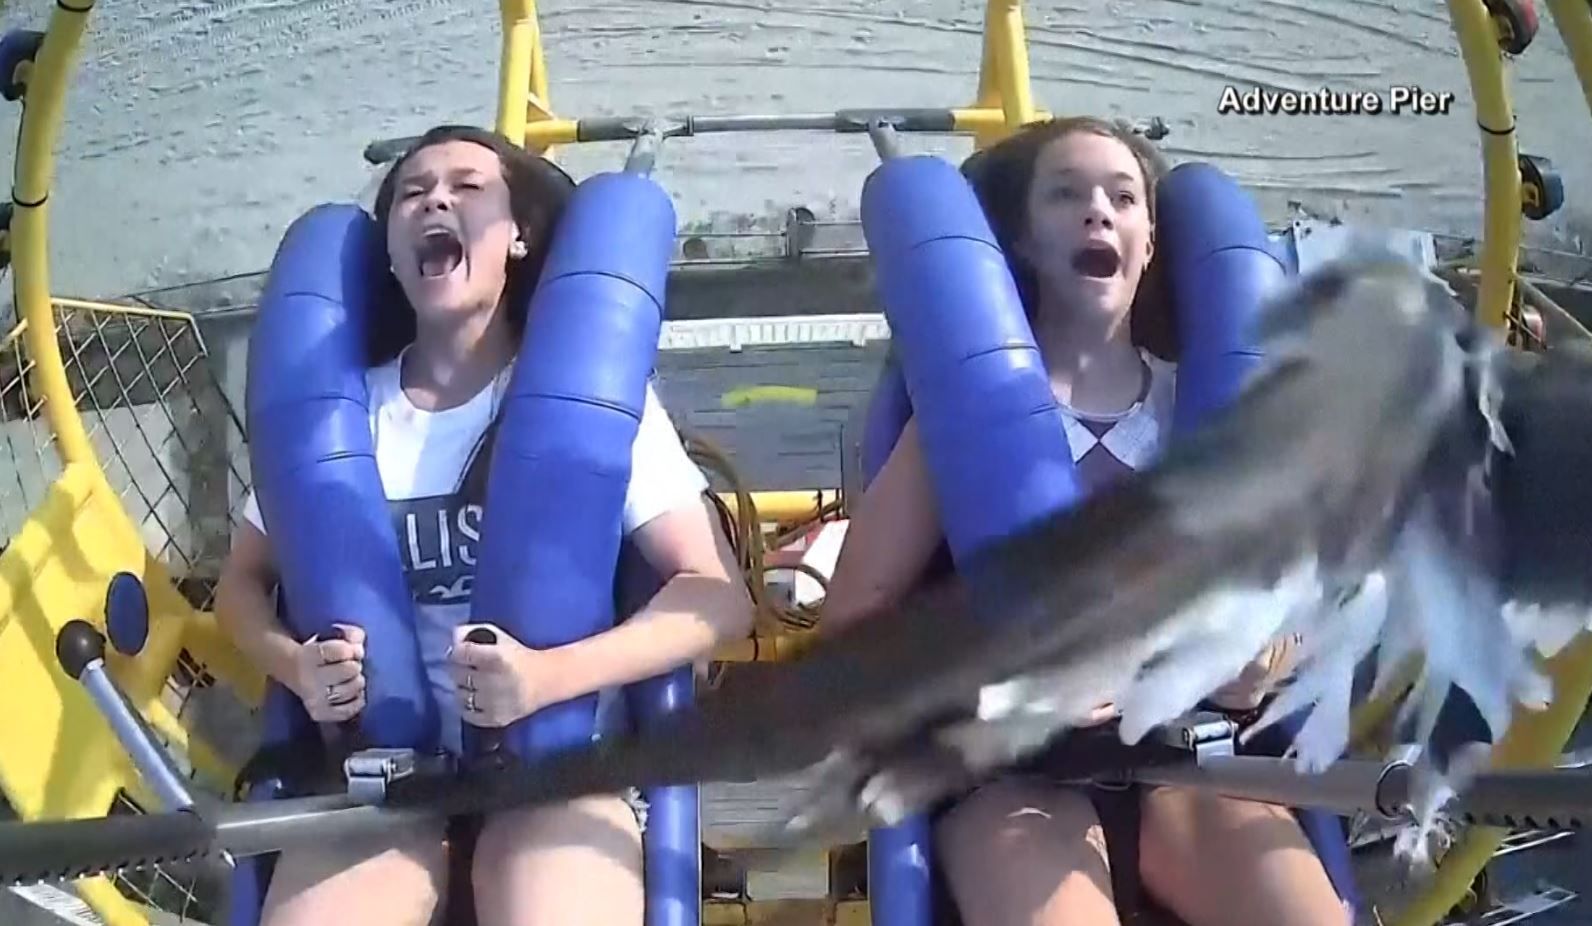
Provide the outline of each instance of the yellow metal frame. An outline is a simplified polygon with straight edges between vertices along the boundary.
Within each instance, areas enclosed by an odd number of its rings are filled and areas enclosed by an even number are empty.
[[[1497,29],[1482,0],[1448,0],[1451,21],[1465,62],[1482,138],[1486,202],[1477,313],[1486,324],[1502,327],[1515,295],[1522,219],[1521,190],[1515,122],[1505,77]],[[1592,635],[1584,634],[1545,665],[1553,684],[1553,701],[1541,712],[1518,711],[1513,723],[1493,752],[1492,764],[1498,768],[1541,768],[1554,763],[1572,734],[1592,692]],[[1427,892],[1386,921],[1390,926],[1434,926],[1464,897],[1507,833],[1499,828],[1471,828],[1443,859]],[[1584,0],[1575,3],[1549,0],[1559,29],[1564,33],[1590,106],[1592,102],[1592,16]]]
[[[973,133],[976,146],[981,149],[994,144],[1024,125],[1047,118],[1049,114],[1036,110],[1031,84],[1025,28],[1021,0],[988,0],[985,13],[980,77],[974,106],[954,111],[956,131]]]
[[[1501,328],[1513,298],[1522,223],[1521,192],[1515,120],[1505,79],[1497,29],[1482,0],[1448,0],[1450,16],[1466,67],[1482,141],[1485,195],[1484,238],[1480,261],[1482,273],[1476,311],[1483,322]]]
[[[55,336],[47,254],[49,194],[64,97],[92,0],[56,4],[30,73],[15,165],[11,236],[14,285],[36,393],[40,396],[65,470],[0,559],[0,677],[56,691],[49,710],[0,718],[8,742],[47,742],[54,751],[6,750],[0,757],[0,782],[25,819],[102,814],[118,786],[140,798],[142,785],[90,704],[48,659],[59,621],[98,613],[96,598],[115,571],[129,571],[144,577],[156,616],[146,653],[134,661],[113,657],[110,668],[157,731],[188,751],[199,770],[223,779],[229,770],[186,734],[158,697],[163,672],[183,647],[248,696],[258,698],[263,681],[238,657],[208,615],[194,612],[177,594],[161,565],[153,560],[105,477],[74,402]],[[1521,222],[1521,188],[1511,107],[1495,28],[1482,0],[1447,0],[1482,128],[1486,202],[1478,313],[1490,324],[1501,325],[1513,298]],[[496,124],[507,137],[544,154],[578,141],[578,123],[554,114],[535,0],[501,0],[502,39]],[[989,146],[1023,125],[1050,116],[1034,104],[1020,0],[987,0],[979,82],[973,105],[953,110],[953,131],[972,135],[978,147]],[[1584,636],[1547,664],[1556,688],[1548,710],[1519,717],[1497,749],[1498,766],[1541,767],[1558,756],[1592,690],[1592,638]],[[1433,891],[1399,915],[1397,926],[1430,926],[1461,897],[1503,835],[1493,830],[1474,830],[1445,860]],[[1583,0],[1547,0],[1567,45],[1588,103],[1592,108],[1592,14]],[[112,926],[144,925],[148,918],[101,877],[76,883],[77,892]],[[823,504],[810,493],[793,491],[749,499],[768,520],[800,520]],[[861,905],[847,903],[845,920],[866,922]]]
[[[263,679],[239,657],[208,616],[195,612],[181,596],[162,564],[152,557],[104,473],[75,402],[57,340],[56,308],[118,311],[124,314],[188,318],[182,314],[50,297],[48,253],[48,214],[56,145],[66,94],[93,0],[54,4],[40,47],[29,69],[14,167],[10,237],[14,294],[20,323],[6,338],[21,338],[33,363],[30,375],[64,469],[0,557],[0,674],[13,691],[52,692],[29,700],[26,710],[0,711],[0,738],[30,748],[0,750],[0,786],[22,819],[101,817],[121,791],[145,807],[156,803],[111,730],[78,684],[66,676],[52,658],[54,636],[68,619],[83,618],[102,626],[103,592],[116,572],[138,575],[148,591],[152,621],[144,650],[136,659],[109,654],[106,667],[157,735],[184,754],[206,785],[225,788],[234,772],[208,745],[190,734],[162,697],[169,671],[184,648],[227,679],[244,699],[263,697]],[[147,926],[148,910],[123,895],[107,877],[91,877],[73,883],[74,892],[110,926]]]
[[[48,199],[54,168],[53,153],[58,136],[66,91],[93,0],[85,0],[80,6],[54,5],[41,47],[32,66],[19,133],[12,197],[14,206],[11,235],[15,303],[20,317],[28,322],[27,347],[34,360],[35,391],[45,398],[45,409],[63,463],[84,463],[99,468],[81,418],[76,409],[55,338],[49,291],[48,251]]]
[[[753,492],[749,494],[759,522],[766,524],[797,524],[816,519],[825,508],[840,498],[839,489],[812,489]],[[734,492],[726,492],[719,495],[728,507],[732,515],[739,515],[739,498]]]
[[[539,27],[536,0],[499,0],[502,35],[496,127],[505,136],[523,146],[550,155],[556,146],[580,143],[577,121],[556,116],[551,104],[548,71]],[[1050,114],[1035,107],[1030,77],[1025,28],[1021,0],[988,0],[985,14],[980,78],[974,105],[953,110],[953,132],[972,135],[978,148],[993,144],[1025,124],[1048,118]]]
[[[0,673],[10,690],[34,692],[25,709],[0,711],[0,738],[29,748],[0,750],[0,786],[22,819],[93,818],[107,814],[118,791],[124,791],[145,807],[155,803],[116,737],[78,683],[66,676],[53,659],[55,635],[70,618],[90,619],[101,626],[104,590],[116,572],[138,575],[149,590],[152,619],[144,651],[135,660],[108,653],[108,668],[129,700],[173,747],[182,749],[210,782],[225,781],[230,773],[210,749],[191,737],[161,698],[167,672],[177,659],[192,611],[177,592],[163,566],[150,555],[119,502],[93,463],[70,463],[0,557]],[[97,877],[75,882],[74,889],[110,926],[143,926],[148,920],[141,907],[122,896],[107,878]]]

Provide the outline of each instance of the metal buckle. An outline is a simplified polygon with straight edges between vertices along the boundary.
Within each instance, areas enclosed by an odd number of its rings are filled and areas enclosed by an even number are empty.
[[[1230,756],[1234,754],[1234,746],[1239,729],[1238,724],[1224,716],[1213,712],[1198,712],[1162,727],[1161,739],[1168,746],[1193,753],[1196,763],[1203,759],[1214,756]]]
[[[375,748],[358,751],[348,756],[343,763],[349,797],[362,804],[377,804],[385,802],[389,785],[416,774],[418,765],[414,749],[406,748]]]

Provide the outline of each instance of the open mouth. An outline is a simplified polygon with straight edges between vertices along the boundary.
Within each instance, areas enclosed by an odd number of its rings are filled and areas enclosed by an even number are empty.
[[[452,273],[464,261],[464,248],[457,235],[447,229],[432,229],[426,233],[417,249],[417,262],[420,274],[423,278],[442,278]]]
[[[1121,258],[1115,249],[1109,245],[1099,243],[1089,245],[1074,253],[1071,264],[1074,270],[1084,277],[1108,278],[1116,275],[1121,265]]]

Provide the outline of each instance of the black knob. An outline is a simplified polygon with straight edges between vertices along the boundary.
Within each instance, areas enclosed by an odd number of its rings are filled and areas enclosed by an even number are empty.
[[[329,746],[336,765],[340,767],[342,759],[364,747],[357,715],[353,718],[336,723]],[[333,625],[317,636],[321,641],[346,641],[348,637],[346,632],[342,627]]]
[[[82,673],[91,662],[103,659],[105,651],[105,638],[92,624],[80,619],[73,619],[65,624],[57,634],[55,649],[58,661],[64,671],[75,680],[80,679]]]
[[[502,751],[504,736],[504,729],[480,727],[465,721],[462,724],[461,739],[466,759],[474,760],[499,758]],[[469,631],[465,637],[466,642],[482,645],[497,645],[497,634],[489,628],[477,627]]]

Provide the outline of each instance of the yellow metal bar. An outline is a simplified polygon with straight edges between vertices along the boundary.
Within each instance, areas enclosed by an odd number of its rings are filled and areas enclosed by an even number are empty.
[[[1450,15],[1466,67],[1482,137],[1486,197],[1484,235],[1480,264],[1482,274],[1476,310],[1483,323],[1501,328],[1512,300],[1522,220],[1521,192],[1514,119],[1505,80],[1498,34],[1482,0],[1448,0]]]
[[[999,123],[974,130],[977,148],[988,147],[1018,128],[1038,118],[1033,100],[1021,0],[987,0],[979,83],[975,109],[1000,111],[1004,117]]]
[[[107,655],[107,668],[132,705],[142,707],[157,699],[168,668],[175,661],[186,605],[149,552],[101,473],[91,464],[68,464],[0,555],[0,680],[0,741],[11,745],[0,751],[0,791],[23,820],[101,817],[109,808],[118,789],[131,788],[134,776],[128,757],[80,685],[65,675],[53,657],[52,641],[70,617],[89,617],[103,607],[106,584],[119,571],[141,576],[150,597],[150,633],[143,652],[135,659],[112,652]],[[147,917],[100,878],[73,884],[80,897],[107,923],[147,925]]]
[[[1023,18],[1020,0],[1007,0],[997,3],[992,0],[989,7],[990,18],[985,27],[994,31],[997,37],[996,48],[999,52],[997,80],[1008,127],[1015,128],[1034,120],[1034,108]]]
[[[1482,0],[1448,0],[1451,21],[1465,62],[1482,137],[1486,202],[1477,314],[1484,323],[1501,328],[1513,299],[1521,224],[1521,193],[1514,119],[1509,100],[1497,31]],[[1555,759],[1585,708],[1592,685],[1592,637],[1585,637],[1551,664],[1555,701],[1542,714],[1517,713],[1513,724],[1493,752],[1493,767],[1540,767]],[[1434,926],[1460,901],[1501,842],[1504,832],[1494,828],[1475,828],[1444,858],[1427,890],[1389,922],[1399,926]]]
[[[15,303],[21,317],[29,323],[23,337],[34,362],[35,391],[45,398],[45,413],[56,438],[55,445],[63,463],[82,463],[98,467],[85,427],[78,413],[58,347],[49,290],[47,207],[53,172],[53,150],[59,131],[67,86],[92,2],[86,0],[78,5],[55,4],[30,75],[21,122],[12,193],[14,208],[11,232]]]
[[[1592,5],[1584,0],[1546,0],[1556,27],[1562,37],[1572,62],[1589,109],[1592,109]]]
[[[808,519],[817,515],[822,507],[836,500],[839,496],[838,490],[829,489],[770,491],[749,493],[761,523],[784,523]],[[739,516],[739,501],[734,492],[724,492],[719,494],[733,516]]]
[[[1418,677],[1421,664],[1420,658],[1410,657],[1400,666],[1382,694],[1355,707],[1352,713],[1349,737],[1349,749],[1353,751],[1372,748],[1368,743],[1393,715]]]
[[[8,333],[0,338],[0,350],[10,349],[17,340],[24,340],[24,348],[26,344],[24,336],[28,327],[26,318],[20,318]]]
[[[524,145],[527,110],[526,94],[531,78],[533,51],[533,39],[536,27],[534,5],[528,0],[500,0],[501,30],[500,75],[496,121],[497,131],[517,144]]]
[[[178,311],[139,306],[116,304],[57,296],[50,299],[56,307],[77,309],[138,317],[157,318],[189,323],[193,323],[193,316],[189,313]]]
[[[712,660],[720,662],[776,662],[793,658],[810,648],[817,641],[816,631],[783,629],[777,633],[757,633],[750,637],[725,644],[713,653]]]
[[[1542,768],[1554,764],[1576,727],[1592,695],[1592,634],[1584,633],[1546,664],[1553,686],[1553,699],[1548,708],[1538,713],[1517,709],[1512,725],[1494,749],[1490,767],[1501,770]],[[1471,829],[1443,860],[1429,889],[1410,906],[1388,921],[1389,926],[1431,926],[1441,920],[1461,897],[1501,843],[1506,831],[1496,828],[1480,827]]]
[[[551,118],[527,123],[524,131],[525,145],[530,148],[546,152],[555,145],[572,144],[578,142],[578,124],[576,120]]]
[[[556,119],[549,102],[549,81],[535,0],[500,0],[502,42],[497,120],[498,131],[516,143],[551,157],[553,145],[575,142],[574,122]],[[550,131],[541,127],[548,123],[561,123]]]
[[[958,133],[978,134],[996,134],[1006,131],[1007,119],[1004,109],[973,107],[952,110],[953,120],[953,130]],[[1052,117],[1050,112],[1037,108],[1033,113],[1033,121],[1043,121]]]
[[[529,12],[531,57],[527,104],[528,110],[528,118],[532,121],[555,118],[550,106],[550,86],[546,58],[541,36],[535,0],[525,0]]]

